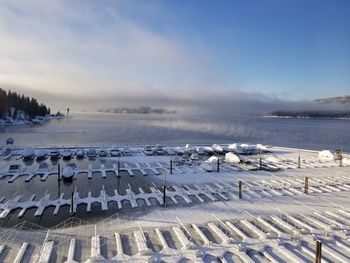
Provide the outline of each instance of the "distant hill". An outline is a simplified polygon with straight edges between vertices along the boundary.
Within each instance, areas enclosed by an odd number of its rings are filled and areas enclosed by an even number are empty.
[[[310,105],[310,109],[279,110],[271,112],[266,116],[271,117],[294,118],[325,118],[346,119],[350,119],[350,95],[344,95],[344,96],[316,99],[312,101],[314,105]]]
[[[349,104],[350,106],[350,95],[346,95],[342,96],[326,98],[317,99],[313,100],[316,102],[325,103],[334,103],[345,104]]]
[[[281,111],[276,111],[272,112],[267,116],[269,117],[273,117],[294,118],[318,118],[345,119],[349,119],[350,117],[350,112],[348,111],[297,111],[291,111],[279,110]]]

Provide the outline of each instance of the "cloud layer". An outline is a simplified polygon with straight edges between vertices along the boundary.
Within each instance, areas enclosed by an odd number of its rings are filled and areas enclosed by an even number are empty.
[[[208,76],[210,71],[203,62],[206,58],[197,52],[175,34],[162,34],[151,30],[147,27],[123,16],[119,11],[117,2],[110,6],[107,2],[96,7],[91,1],[41,1],[31,0],[26,2],[3,1],[0,5],[0,84],[7,85],[26,87],[58,95],[79,95],[96,96],[101,94],[130,97],[138,97],[166,93],[170,90],[178,88],[194,88],[202,84]]]

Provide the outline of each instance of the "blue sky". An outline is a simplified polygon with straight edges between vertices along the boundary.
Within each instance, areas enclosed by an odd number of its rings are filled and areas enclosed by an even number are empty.
[[[14,1],[4,0],[0,2],[0,85],[7,86],[63,98],[67,94],[78,97],[83,95],[92,98],[113,96],[134,101],[151,100],[152,97],[161,100],[197,100],[220,94],[224,97],[241,97],[259,94],[275,98],[296,100],[349,94],[350,72],[350,0],[233,0],[207,1],[201,0],[135,1],[47,1],[41,0]]]

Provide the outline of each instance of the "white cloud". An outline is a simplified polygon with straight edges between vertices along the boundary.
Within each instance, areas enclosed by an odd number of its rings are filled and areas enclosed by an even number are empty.
[[[0,9],[0,84],[13,85],[35,89],[56,94],[70,94],[77,95],[82,94],[91,96],[105,94],[129,96],[139,96],[146,95],[151,91],[163,94],[168,93],[169,89],[187,86],[196,87],[202,82],[203,75],[211,75],[208,65],[203,64],[204,59],[182,39],[177,36],[157,33],[143,25],[137,23],[128,17],[124,17],[115,6],[93,5],[94,2],[84,1],[80,2],[72,1],[47,1],[31,0],[18,2],[12,1],[1,1]]]

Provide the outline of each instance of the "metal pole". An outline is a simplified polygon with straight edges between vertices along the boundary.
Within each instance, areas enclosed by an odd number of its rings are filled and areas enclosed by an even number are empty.
[[[61,181],[61,172],[60,165],[60,161],[58,161],[57,172],[58,172],[58,176],[57,180],[60,181]]]
[[[118,177],[120,173],[120,161],[118,156]]]
[[[170,174],[172,174],[173,166],[173,161],[171,157],[170,162]]]
[[[318,240],[316,242],[316,254],[315,263],[321,263],[322,247],[322,242]]]
[[[220,167],[220,161],[218,156],[217,163],[217,172],[221,171],[220,170],[219,165]]]
[[[118,174],[117,179],[117,185],[118,183],[117,187],[118,195],[120,192],[120,178],[121,178]]]
[[[239,198],[241,201],[242,197],[242,181],[239,181]]]
[[[166,179],[167,173],[165,170],[164,188],[163,186],[163,206],[166,207],[166,186],[167,184]]]
[[[74,202],[74,193],[72,190],[71,197],[71,212],[70,212],[72,216],[74,213],[74,208],[73,210]]]
[[[305,183],[304,190],[304,194],[308,194],[308,177],[305,177]]]

